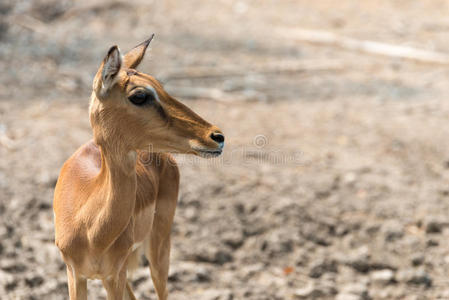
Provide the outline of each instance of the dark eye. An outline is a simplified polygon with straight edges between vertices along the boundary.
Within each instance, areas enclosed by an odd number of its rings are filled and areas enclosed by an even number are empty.
[[[153,95],[148,93],[139,92],[132,95],[128,98],[132,103],[138,106],[144,105],[145,104],[154,100],[154,96]]]

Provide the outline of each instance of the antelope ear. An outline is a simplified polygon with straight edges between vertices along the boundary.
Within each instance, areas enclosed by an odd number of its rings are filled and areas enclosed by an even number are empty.
[[[122,65],[122,57],[118,46],[115,45],[110,48],[101,65],[95,77],[94,82],[94,89],[97,94],[101,96],[105,95],[114,85],[116,83],[116,79]]]
[[[135,69],[140,63],[144,57],[147,48],[154,36],[154,34],[152,34],[149,39],[148,39],[135,47],[127,53],[124,56],[124,65],[125,67]]]

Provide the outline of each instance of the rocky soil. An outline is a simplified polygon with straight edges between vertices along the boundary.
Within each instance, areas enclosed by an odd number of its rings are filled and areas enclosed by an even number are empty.
[[[448,71],[446,66],[422,64],[300,43],[277,34],[281,28],[306,28],[328,30],[342,35],[445,52],[449,50],[446,2],[370,1],[277,1],[204,1],[122,2],[19,0],[0,3],[0,95],[0,299],[67,299],[65,267],[54,244],[52,201],[54,186],[62,163],[83,143],[92,137],[86,113],[92,77],[108,47],[116,42],[126,50],[153,32],[157,35],[142,70],[164,80],[166,87],[206,119],[219,125],[226,134],[226,151],[222,157],[207,160],[177,155],[181,171],[181,191],[174,225],[169,286],[170,299],[339,299],[449,299],[449,130]],[[156,299],[146,261],[131,277],[137,299]],[[265,73],[257,71],[273,65],[304,63],[311,65],[330,61],[339,66],[317,71]],[[179,78],[173,75],[199,68],[217,73],[238,70],[242,75]],[[221,98],[207,93],[192,97],[179,92],[190,87],[219,90]],[[91,281],[88,286],[90,299],[106,299],[100,282]]]

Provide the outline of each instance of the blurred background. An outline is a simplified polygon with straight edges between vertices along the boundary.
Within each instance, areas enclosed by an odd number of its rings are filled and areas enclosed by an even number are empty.
[[[417,299],[449,299],[449,125],[449,1],[323,1],[264,1],[230,0],[212,1],[0,0],[0,208],[0,299],[68,299],[65,267],[54,244],[52,201],[54,187],[62,163],[82,144],[92,138],[87,112],[93,76],[110,45],[118,44],[124,52],[153,34],[157,34],[139,70],[157,77],[173,95],[225,131],[227,142],[223,157],[206,161],[178,155],[181,172],[181,191],[173,232],[169,292],[172,299]],[[157,299],[145,265],[133,275],[133,287],[139,299]],[[101,283],[92,280],[89,284],[90,299],[106,299]]]

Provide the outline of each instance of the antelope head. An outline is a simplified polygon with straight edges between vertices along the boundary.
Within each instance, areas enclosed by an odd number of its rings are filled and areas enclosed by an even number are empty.
[[[125,150],[137,150],[150,149],[155,152],[167,152],[188,153],[206,157],[220,156],[224,145],[224,135],[217,127],[210,124],[186,106],[169,95],[154,77],[137,71],[137,67],[143,59],[145,52],[154,35],[122,56],[117,46],[112,46],[105,57],[94,79],[90,110],[90,121],[93,129],[95,142],[100,146],[107,145]]]

